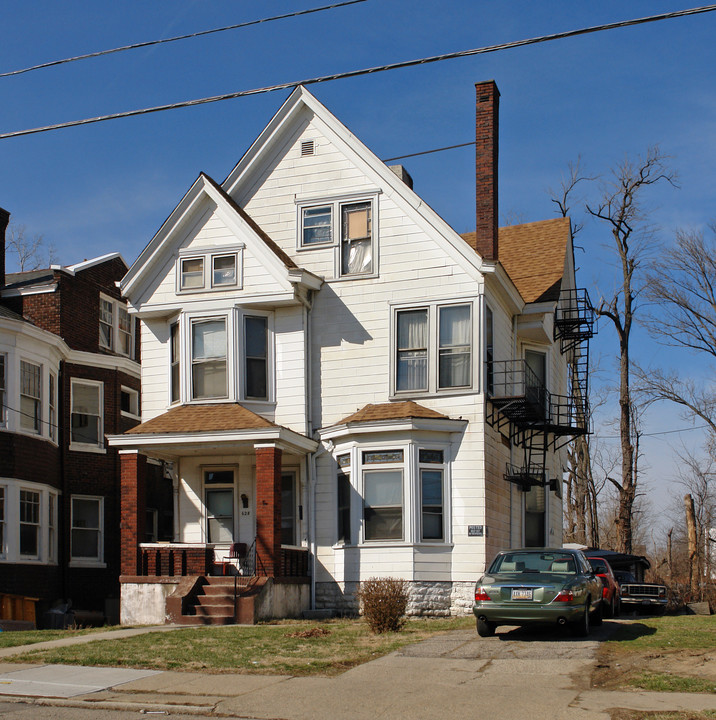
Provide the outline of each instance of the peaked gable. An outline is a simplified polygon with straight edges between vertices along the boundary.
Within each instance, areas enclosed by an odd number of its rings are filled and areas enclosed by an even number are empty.
[[[202,230],[212,221],[221,225],[224,234],[228,236],[229,248],[235,251],[246,249],[260,267],[260,275],[267,276],[277,291],[292,292],[294,283],[303,281],[312,286],[320,286],[320,280],[300,268],[214,180],[202,172],[164,224],[144,249],[122,281],[122,291],[136,308],[148,301],[163,281],[168,286],[176,286],[172,271],[181,248],[191,247],[191,241],[201,235]],[[208,228],[206,232],[207,237],[199,242],[196,252],[226,252],[226,236],[220,242],[211,236],[217,228]],[[242,268],[236,268],[237,275]],[[168,282],[167,275],[173,275]]]

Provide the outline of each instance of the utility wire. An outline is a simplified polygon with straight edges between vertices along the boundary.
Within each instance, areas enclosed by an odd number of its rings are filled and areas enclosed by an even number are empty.
[[[279,90],[372,74],[380,72],[411,67],[447,60],[472,56],[592,33],[709,12],[716,10],[716,4],[635,19],[606,24],[478,48],[401,62],[296,81],[286,82],[269,86],[147,108],[111,114],[0,134],[0,139],[5,139],[72,127],[194,106],[226,100],[272,92]]]
[[[251,26],[282,19],[290,18],[360,3],[367,0],[346,0],[346,1],[326,6],[304,10],[294,12],[203,31],[164,39],[142,42],[110,49],[47,62],[21,69],[0,73],[0,78],[17,75],[37,70],[86,59],[93,58],[114,53],[168,43]]]
[[[639,437],[650,437],[683,432],[698,430],[710,427],[709,425],[704,424],[685,428],[654,432],[650,433],[640,433]],[[597,433],[592,436],[599,439],[620,439],[621,436],[617,435],[601,435]]]
[[[458,144],[443,147],[399,156],[383,159],[382,162],[387,162],[430,154],[444,151],[459,148],[475,145],[477,141],[472,141],[464,143]]]

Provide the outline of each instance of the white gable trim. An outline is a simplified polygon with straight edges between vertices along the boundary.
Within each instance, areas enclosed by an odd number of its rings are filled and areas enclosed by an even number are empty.
[[[377,185],[385,189],[386,195],[392,199],[408,217],[412,219],[446,249],[452,260],[477,282],[482,282],[482,259],[452,228],[378,158],[305,88],[299,86],[282,106],[223,183],[222,187],[230,196],[239,198],[253,183],[253,170],[271,150],[285,130],[300,113],[308,110],[326,135],[366,176],[374,178]]]

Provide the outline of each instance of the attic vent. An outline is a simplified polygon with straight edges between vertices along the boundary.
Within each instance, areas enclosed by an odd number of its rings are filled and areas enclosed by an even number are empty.
[[[315,154],[315,146],[313,140],[309,140],[301,142],[301,157],[311,156]]]

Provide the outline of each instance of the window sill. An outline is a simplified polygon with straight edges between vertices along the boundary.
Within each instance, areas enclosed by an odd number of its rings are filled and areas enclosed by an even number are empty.
[[[121,411],[121,416],[124,417],[134,420],[141,421],[141,417],[138,415],[129,412],[123,411]]]
[[[82,568],[99,569],[103,569],[107,567],[107,563],[96,560],[88,560],[72,559],[69,563],[69,568]]]
[[[356,544],[349,544],[339,543],[332,545],[332,550],[349,550],[354,549],[359,550],[389,548],[395,548],[397,547],[419,549],[425,547],[436,548],[454,548],[454,543],[446,541],[431,541],[409,542],[398,540],[393,541],[387,540],[377,540],[373,541],[366,541]]]
[[[375,272],[374,273],[358,274],[354,274],[344,275],[330,279],[326,280],[327,283],[342,282],[360,280],[364,280],[375,279],[379,278],[379,273]]]
[[[398,392],[394,391],[389,396],[389,400],[402,401],[416,399],[432,398],[449,397],[453,397],[463,395],[476,395],[480,393],[477,389],[470,387],[459,387],[461,388],[444,389],[429,391],[420,390],[418,391],[402,391]]]
[[[106,448],[93,445],[78,443],[70,443],[69,448],[70,451],[81,452],[85,452],[97,454],[106,454],[107,452]]]

